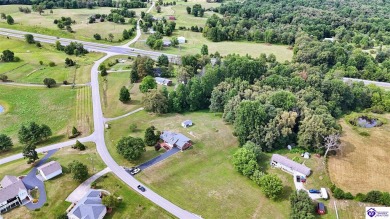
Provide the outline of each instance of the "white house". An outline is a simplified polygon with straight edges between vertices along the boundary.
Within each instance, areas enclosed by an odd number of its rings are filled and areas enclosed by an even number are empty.
[[[155,79],[156,83],[161,85],[170,86],[172,85],[172,80],[171,80],[164,78],[159,77],[155,77]]]
[[[182,127],[186,128],[192,126],[193,124],[191,120],[186,120],[181,123]]]
[[[310,175],[311,171],[311,169],[307,167],[292,160],[288,159],[288,158],[278,154],[273,154],[271,160],[270,165],[279,168],[289,173],[294,175],[297,174],[301,175],[306,176]]]
[[[44,179],[44,180],[48,180],[52,178],[61,174],[62,174],[62,168],[60,164],[58,162],[54,161],[51,161],[37,168],[40,174]]]
[[[6,175],[2,180],[1,182],[0,197],[0,214],[4,213],[14,208],[27,203],[32,199],[29,195],[27,190],[24,184],[21,179],[16,178],[18,177]]]
[[[184,44],[186,41],[185,37],[181,36],[177,38],[179,43],[180,44]]]
[[[105,215],[107,212],[106,205],[105,207],[102,203],[102,195],[101,191],[97,190],[92,190],[92,189],[87,192],[87,193],[81,200],[77,202],[75,206],[69,211],[67,215],[69,219],[102,219]]]

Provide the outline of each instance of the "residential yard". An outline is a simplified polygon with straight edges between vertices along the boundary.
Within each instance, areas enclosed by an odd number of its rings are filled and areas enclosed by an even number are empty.
[[[343,131],[341,138],[342,147],[341,152],[334,156],[329,156],[328,167],[331,180],[340,188],[353,194],[362,193],[366,193],[372,190],[390,191],[390,180],[388,176],[388,170],[390,167],[388,160],[390,153],[389,146],[390,138],[389,134],[390,129],[390,125],[386,124],[380,127],[368,128],[360,128],[347,124],[343,118],[339,121]],[[382,114],[378,116],[388,119],[390,119],[390,114]],[[370,136],[363,136],[358,133],[366,132]]]
[[[74,56],[70,56],[61,51],[57,51],[52,45],[44,44],[42,48],[39,48],[34,45],[29,44],[21,40],[7,39],[3,36],[0,36],[0,51],[8,49],[14,52],[15,56],[19,57],[22,61],[16,62],[1,63],[0,74],[4,74],[8,76],[8,80],[21,83],[32,83],[43,84],[43,80],[46,78],[51,78],[55,79],[57,83],[62,84],[65,80],[71,83],[75,82],[77,84],[90,82],[90,72],[94,61],[100,58],[104,54],[98,53],[90,53],[84,56],[78,57]],[[74,67],[65,67],[65,58],[70,58],[75,61],[79,66],[78,68]],[[55,62],[55,67],[49,67],[49,62]],[[40,61],[42,61],[43,65],[40,65]]]
[[[250,180],[235,171],[231,162],[232,155],[237,148],[237,141],[232,135],[231,127],[224,124],[220,116],[205,112],[188,113],[183,115],[177,114],[163,115],[159,116],[142,111],[123,119],[111,123],[111,128],[106,131],[107,145],[111,154],[120,165],[133,165],[122,158],[115,150],[115,144],[121,137],[129,135],[139,137],[143,137],[146,128],[153,124],[159,130],[168,130],[181,132],[192,139],[195,143],[192,149],[179,153],[139,174],[138,178],[164,197],[185,209],[200,215],[205,218],[237,218],[238,214],[242,218],[287,218],[289,213],[289,202],[285,199],[274,202],[267,199],[262,193],[257,185]],[[289,175],[282,172],[278,172],[285,183],[286,198],[292,190],[293,183]],[[147,147],[147,151],[141,161],[136,163],[141,163],[146,160],[157,155],[153,147]],[[191,119],[195,125],[189,129],[185,129],[180,126],[181,121]],[[131,134],[128,128],[131,123],[137,124],[139,131]]]
[[[70,193],[80,184],[73,180],[71,175],[67,169],[68,164],[75,160],[82,162],[88,166],[90,176],[106,167],[100,158],[93,143],[86,143],[87,149],[84,151],[79,151],[69,147],[61,149],[54,154],[48,161],[53,160],[58,161],[63,168],[64,174],[61,175],[45,182],[45,187],[47,195],[47,203],[40,209],[36,211],[31,211],[24,207],[19,207],[2,216],[6,219],[9,218],[38,218],[42,219],[46,218],[51,219],[64,212],[69,207],[70,203],[66,202],[65,200]],[[10,163],[0,166],[0,177],[3,178],[6,174],[15,176],[27,174],[33,166],[26,164],[26,160],[21,159]],[[41,159],[44,155],[40,153],[40,157]]]
[[[53,9],[53,14],[50,13],[50,10],[47,10],[41,15],[35,11],[30,14],[26,14],[19,12],[18,7],[26,7],[26,5],[5,5],[0,7],[0,13],[2,12],[11,15],[15,21],[15,25],[8,25],[4,20],[0,20],[0,28],[7,28],[36,33],[80,40],[96,42],[116,45],[126,43],[124,42],[116,42],[122,38],[122,33],[124,29],[129,29],[134,26],[128,23],[128,17],[125,24],[117,24],[107,21],[88,24],[88,18],[92,15],[99,13],[100,14],[109,14],[111,9],[115,8],[105,7],[90,9]],[[65,30],[61,30],[53,23],[54,19],[59,19],[62,17],[70,17],[77,22],[71,25],[74,33],[70,33]],[[114,43],[103,39],[108,38],[109,33],[114,34]],[[93,35],[98,32],[102,37],[102,40],[94,40]],[[146,10],[146,8],[141,9],[134,9],[135,12],[138,17],[142,11]]]
[[[143,219],[157,218],[161,219],[170,218],[175,218],[167,212],[161,208],[155,205],[150,201],[140,195],[136,192],[131,189],[125,184],[111,173],[109,173],[104,176],[96,180],[96,188],[106,190],[115,195],[122,198],[122,200],[118,207],[113,210],[113,212],[106,215],[105,218],[109,219],[114,218],[128,219],[132,218]]]
[[[0,154],[0,157],[4,157],[22,151],[22,146],[18,143],[17,136],[17,132],[22,124],[27,124],[30,122],[35,122],[39,124],[45,124],[49,126],[53,132],[53,136],[41,144],[47,144],[67,140],[67,131],[77,124],[76,109],[80,109],[74,105],[77,105],[79,90],[84,88],[71,89],[70,87],[51,88],[51,89],[46,88],[26,87],[16,86],[0,85],[0,104],[5,107],[6,111],[5,113],[0,114],[0,133],[8,135],[13,139],[14,147],[10,151]],[[81,100],[79,101],[87,101],[85,99]],[[81,111],[85,113],[87,111]]]

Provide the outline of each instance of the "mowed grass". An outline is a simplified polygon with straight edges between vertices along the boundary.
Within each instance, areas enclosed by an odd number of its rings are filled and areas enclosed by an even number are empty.
[[[96,180],[96,188],[106,190],[118,197],[122,197],[122,200],[117,208],[116,208],[110,213],[104,217],[108,219],[115,218],[128,219],[133,218],[146,219],[157,218],[161,219],[170,218],[175,218],[164,210],[154,204],[134,191],[125,184],[122,181],[115,177],[113,173],[109,173],[102,177]]]
[[[237,141],[232,134],[232,128],[224,123],[219,115],[205,112],[199,112],[184,114],[171,114],[159,116],[142,111],[123,119],[111,123],[111,128],[106,131],[107,144],[111,154],[120,165],[130,164],[115,152],[115,144],[121,137],[129,135],[142,138],[146,128],[153,125],[159,130],[167,130],[179,132],[187,136],[193,140],[194,144],[193,148],[177,154],[158,164],[140,173],[137,177],[159,194],[183,208],[200,215],[204,218],[287,218],[289,213],[289,202],[285,197],[278,201],[272,201],[266,198],[256,184],[247,178],[239,174],[233,167],[231,158],[238,145]],[[292,190],[292,181],[289,174],[274,172],[280,175],[284,183],[286,197]],[[195,125],[189,129],[185,129],[180,126],[181,121],[191,119]],[[139,131],[132,133],[127,129],[131,123],[137,124]],[[150,149],[154,147],[148,147],[147,157]]]
[[[16,56],[22,60],[18,62],[1,63],[0,74],[4,74],[8,76],[8,80],[23,83],[34,83],[43,84],[43,80],[46,78],[51,78],[55,79],[57,83],[63,83],[65,80],[71,83],[75,82],[77,84],[90,82],[90,70],[95,60],[99,59],[103,55],[100,53],[90,53],[84,56],[79,57],[66,55],[64,52],[56,50],[53,45],[43,44],[43,48],[39,48],[34,45],[29,44],[21,40],[7,39],[3,35],[0,38],[0,51],[8,49],[14,52]],[[80,67],[76,69],[75,67],[65,67],[65,58],[70,58],[75,61]],[[53,62],[57,65],[53,67],[49,67],[49,62]],[[41,60],[44,65],[39,65]]]
[[[390,129],[390,124],[386,124],[380,127],[368,128],[359,128],[349,125],[342,119],[340,122],[343,132],[341,137],[342,151],[335,156],[329,156],[328,167],[331,179],[336,185],[344,190],[354,194],[359,193],[366,193],[372,190],[390,191],[390,180],[388,176],[388,170],[390,166],[388,159],[390,155],[389,145],[390,139],[389,133]],[[369,133],[370,136],[362,136],[358,134],[363,131]],[[379,116],[390,120],[390,114],[381,115]]]
[[[88,24],[88,18],[92,15],[99,13],[100,14],[109,14],[111,9],[115,9],[108,7],[98,7],[94,9],[53,9],[53,14],[50,14],[50,10],[47,10],[41,15],[35,11],[30,14],[26,14],[19,12],[18,7],[26,7],[26,5],[5,5],[0,8],[0,12],[11,15],[15,21],[15,25],[8,25],[5,20],[0,20],[0,27],[13,29],[61,37],[66,38],[110,44],[122,44],[125,42],[118,43],[117,41],[122,38],[122,33],[124,29],[129,29],[134,26],[128,23],[128,17],[125,24],[116,24],[108,21],[102,22],[98,21],[92,24]],[[65,30],[60,30],[54,22],[54,19],[59,19],[62,17],[70,17],[77,22],[71,25],[74,33],[70,33]],[[108,38],[109,33],[114,34],[114,43],[103,39]],[[102,36],[102,40],[95,40],[93,36],[96,32]],[[140,16],[141,11],[146,10],[146,8],[141,9],[136,9],[136,15]]]
[[[0,104],[5,107],[6,111],[5,113],[0,114],[0,133],[8,135],[12,138],[15,145],[10,152],[0,153],[0,157],[6,156],[17,152],[21,152],[22,148],[17,139],[17,132],[22,124],[27,124],[31,122],[35,122],[39,124],[45,124],[49,126],[53,132],[53,136],[46,141],[42,143],[42,145],[65,140],[67,139],[67,130],[71,131],[72,126],[76,125],[76,109],[74,105],[76,104],[76,96],[80,88],[72,89],[70,87],[50,88],[52,89],[43,88],[0,85]]]
[[[69,147],[60,149],[47,161],[54,160],[60,163],[63,169],[63,174],[45,182],[45,188],[47,195],[47,204],[37,211],[31,211],[24,207],[19,207],[2,216],[6,219],[9,218],[36,218],[49,219],[56,218],[57,215],[64,213],[71,203],[64,201],[67,197],[80,183],[72,179],[72,175],[68,171],[67,167],[73,160],[77,160],[87,165],[90,177],[95,173],[105,168],[105,165],[100,158],[93,143],[86,143],[87,149],[84,151],[79,151]],[[0,177],[2,178],[6,175],[15,175],[15,176],[27,174],[33,166],[26,164],[26,160],[21,159],[10,163],[0,166]],[[40,154],[41,159],[45,154]],[[93,160],[93,166],[91,160]]]

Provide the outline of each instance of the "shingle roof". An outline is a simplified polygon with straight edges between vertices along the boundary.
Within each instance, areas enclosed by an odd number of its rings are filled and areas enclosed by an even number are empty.
[[[290,168],[302,174],[305,174],[306,176],[310,175],[311,169],[307,167],[292,160],[288,159],[288,158],[278,154],[273,154],[270,162],[275,161],[284,165],[285,166]]]
[[[182,125],[192,125],[192,121],[190,120],[186,120],[182,122]]]
[[[1,203],[17,196],[19,192],[19,190],[27,190],[22,180],[18,180],[9,185],[0,189],[0,203]]]
[[[62,171],[62,168],[60,164],[58,162],[54,161],[51,161],[37,168],[38,170],[42,171],[45,176],[46,174],[46,176],[51,174],[61,169]]]
[[[73,214],[74,215],[81,219],[98,219],[101,214],[106,210],[106,206],[103,205],[100,196],[100,191],[94,190],[90,190],[74,207],[68,214],[68,216]]]
[[[171,83],[171,80],[164,78],[159,77],[155,77],[155,79],[157,83],[164,84],[164,85],[169,83],[170,81]]]
[[[8,175],[6,175],[1,181],[1,187],[3,187],[3,188],[8,186],[16,182],[17,180],[18,182],[18,178],[14,176]]]
[[[192,140],[188,138],[182,134],[178,133],[176,133],[168,131],[163,131],[161,135],[160,134],[160,138],[172,146],[176,144],[176,146],[180,149],[182,149],[185,144],[190,141]]]

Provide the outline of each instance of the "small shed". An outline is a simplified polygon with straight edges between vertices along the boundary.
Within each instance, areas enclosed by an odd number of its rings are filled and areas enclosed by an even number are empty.
[[[181,123],[182,127],[186,128],[192,126],[193,124],[191,120],[186,120]]]
[[[309,159],[310,157],[310,153],[309,152],[305,152],[303,155],[303,156],[305,159]]]
[[[60,164],[58,162],[54,161],[51,161],[37,168],[41,176],[46,180],[48,180],[52,178],[61,174],[62,174],[62,168]]]
[[[184,44],[186,41],[185,37],[181,36],[177,38],[179,43],[180,44]]]

